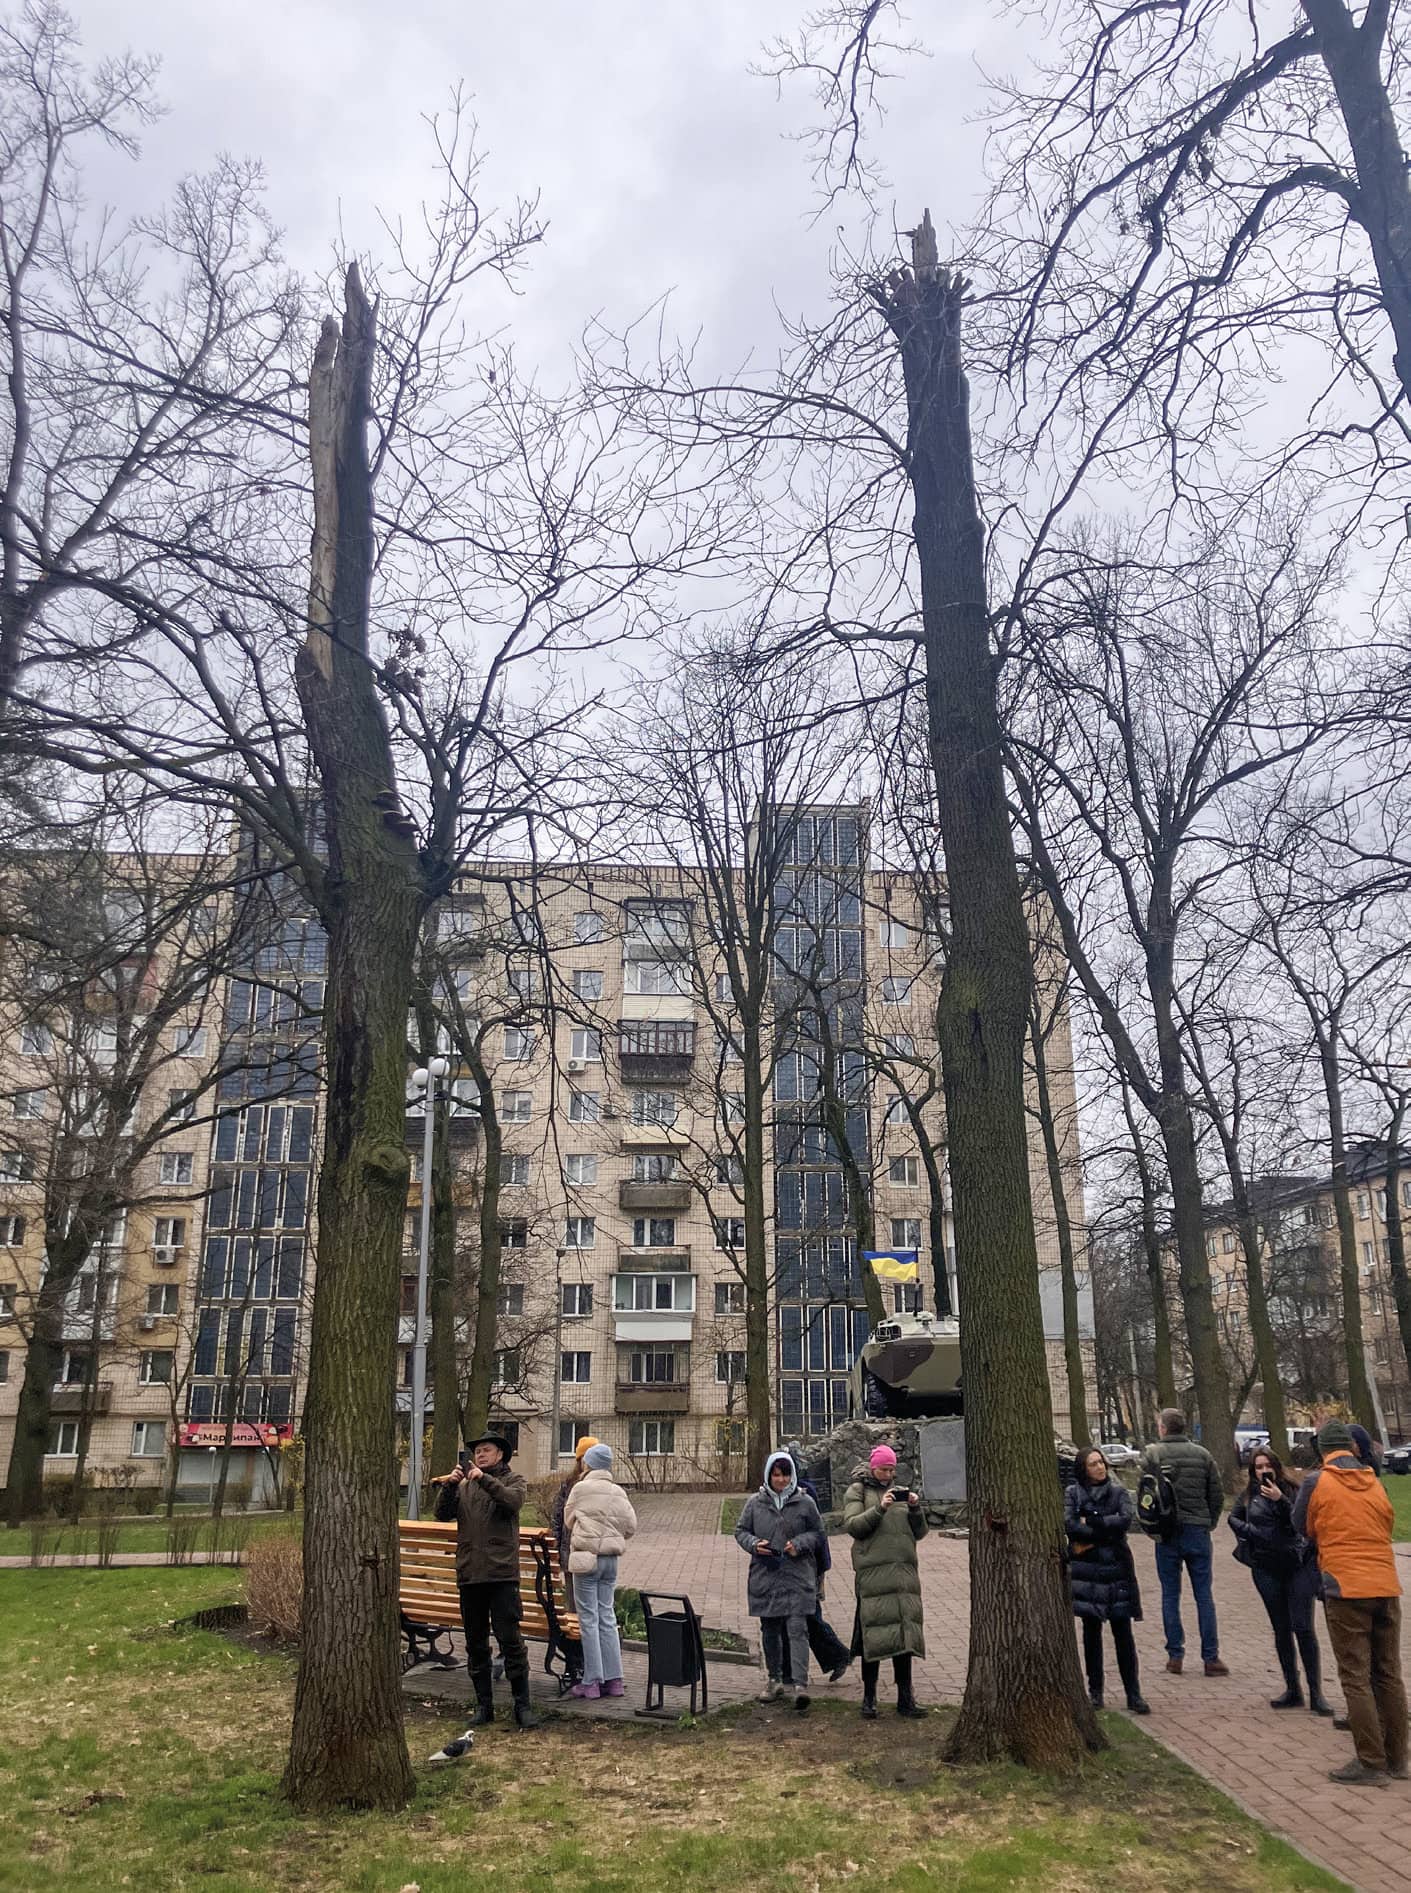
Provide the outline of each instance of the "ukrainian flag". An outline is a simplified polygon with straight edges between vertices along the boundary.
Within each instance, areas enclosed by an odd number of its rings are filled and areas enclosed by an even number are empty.
[[[882,1280],[903,1283],[916,1283],[919,1279],[918,1251],[912,1249],[882,1251],[864,1251],[864,1260],[869,1263],[875,1276]]]

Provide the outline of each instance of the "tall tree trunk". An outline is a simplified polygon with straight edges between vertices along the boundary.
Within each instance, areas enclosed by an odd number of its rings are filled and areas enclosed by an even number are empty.
[[[91,1249],[91,1237],[78,1231],[46,1241],[43,1275],[30,1310],[30,1336],[26,1351],[7,1478],[6,1497],[8,1524],[13,1527],[43,1510],[43,1474],[52,1417],[52,1393],[64,1356],[63,1319],[66,1300]]]
[[[770,1310],[766,1189],[766,1085],[762,1025],[753,1007],[742,1020],[743,1092],[744,1099],[742,1204],[745,1229],[745,1295],[747,1483],[757,1473],[761,1480],[773,1437],[772,1372],[770,1354]]]
[[[1370,1431],[1375,1431],[1376,1422],[1367,1373],[1356,1237],[1348,1175],[1340,1069],[1338,1028],[1330,1023],[1317,1031],[1319,1061],[1328,1109],[1331,1174],[1338,1242],[1342,1324],[1346,1370],[1347,1399],[1356,1420]]]
[[[1064,1356],[1070,1415],[1070,1438],[1081,1449],[1093,1443],[1087,1415],[1085,1374],[1082,1359],[1078,1289],[1072,1235],[1060,1150],[1052,1106],[1044,1035],[1038,1014],[1037,991],[1030,1015],[1030,1039],[1034,1062],[1038,1111],[1060,1260]]]
[[[1127,1087],[1122,1084],[1122,1101],[1137,1173],[1140,1194],[1143,1253],[1152,1305],[1156,1394],[1158,1407],[1174,1407],[1176,1403],[1173,1351],[1162,1253],[1157,1224],[1157,1192]]]
[[[908,468],[915,504],[913,527],[921,580],[929,747],[946,868],[953,931],[938,1016],[962,1305],[961,1344],[965,1394],[971,1595],[985,1603],[971,1615],[966,1694],[947,1751],[954,1760],[1009,1756],[1036,1766],[1066,1765],[1103,1742],[1079,1673],[1067,1583],[1029,1178],[1024,1069],[1030,982],[1029,941],[1006,800],[980,522],[975,494],[960,335],[964,283],[939,266],[929,212],[912,239],[913,266],[875,292],[898,343],[908,402]]]
[[[1401,1137],[1408,1100],[1401,1095],[1395,1104],[1388,1134],[1386,1182],[1386,1218],[1388,1263],[1400,1339],[1408,1370],[1411,1376],[1411,1278],[1408,1274],[1405,1239],[1405,1228],[1400,1197],[1401,1163]]]
[[[496,1348],[502,1265],[502,1237],[500,1219],[500,1179],[502,1142],[492,1078],[484,1062],[479,1039],[472,1049],[470,1061],[481,1107],[482,1177],[479,1210],[479,1257],[474,1332],[464,1408],[465,1438],[474,1438],[488,1429]],[[557,1441],[551,1442],[551,1454],[557,1454]]]
[[[928,1231],[932,1262],[934,1310],[938,1316],[948,1317],[953,1314],[945,1239],[945,1192],[938,1152],[925,1124],[921,1106],[907,1098],[906,1107],[926,1175],[928,1188]]]
[[[457,1333],[458,1305],[456,1291],[457,1213],[455,1198],[455,1173],[447,1113],[441,1112],[434,1121],[431,1184],[433,1190],[429,1274],[429,1369],[432,1381],[432,1441],[427,1463],[432,1469],[446,1470],[454,1465],[462,1436]]]
[[[296,681],[322,797],[328,858],[320,905],[329,937],[325,1013],[325,1135],[318,1190],[317,1264],[304,1418],[307,1447],[302,1638],[285,1793],[304,1812],[347,1806],[399,1809],[415,1789],[403,1729],[397,1606],[396,1346],[401,1242],[410,1170],[405,1145],[406,1024],[417,935],[426,896],[417,851],[396,813],[395,772],[368,639],[373,495],[366,440],[376,322],[354,266],[347,271],[343,323],[325,319],[310,380],[310,437],[315,519],[307,638],[297,657]]]

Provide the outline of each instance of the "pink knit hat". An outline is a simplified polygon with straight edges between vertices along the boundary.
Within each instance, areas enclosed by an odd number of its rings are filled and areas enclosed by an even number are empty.
[[[885,1444],[880,1444],[873,1449],[869,1459],[869,1467],[875,1472],[890,1472],[897,1466],[897,1457],[893,1449]]]

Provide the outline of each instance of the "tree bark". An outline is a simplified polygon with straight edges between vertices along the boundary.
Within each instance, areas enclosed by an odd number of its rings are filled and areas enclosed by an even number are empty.
[[[945,1241],[945,1191],[937,1148],[926,1126],[921,1106],[907,1097],[906,1107],[928,1183],[928,1229],[932,1262],[934,1309],[938,1316],[949,1317],[953,1315]]]
[[[1082,1360],[1078,1292],[1071,1226],[1058,1139],[1052,1107],[1044,1035],[1038,1015],[1037,991],[1030,1018],[1030,1041],[1033,1053],[1038,1111],[1060,1260],[1065,1368],[1070,1410],[1070,1438],[1079,1449],[1091,1446],[1092,1438],[1087,1416],[1085,1375]]]
[[[1123,1109],[1129,1132],[1140,1192],[1143,1251],[1153,1311],[1154,1363],[1158,1407],[1173,1407],[1177,1405],[1169,1310],[1167,1302],[1162,1249],[1158,1237],[1156,1188],[1135,1118],[1129,1093],[1124,1083],[1122,1089]]]
[[[444,1469],[454,1466],[462,1437],[457,1332],[456,1256],[457,1252],[457,1211],[455,1199],[455,1174],[447,1115],[439,1112],[433,1127],[432,1176],[432,1206],[429,1291],[429,1367],[432,1383],[432,1441],[427,1466]]]
[[[396,806],[395,771],[369,646],[369,595],[372,559],[372,485],[366,441],[376,319],[353,266],[347,271],[343,326],[325,319],[309,386],[314,512],[308,633],[296,663],[296,681],[322,798],[328,859],[321,904],[329,938],[325,1012],[325,1136],[318,1191],[317,1265],[304,1419],[307,1448],[302,1639],[290,1750],[282,1791],[304,1812],[339,1806],[399,1809],[415,1790],[403,1729],[397,1610],[397,1467],[394,1393],[401,1241],[409,1174],[405,1137],[406,1027],[416,940],[425,900],[418,854],[402,823],[388,821]]]
[[[770,1310],[766,1189],[766,1070],[759,1002],[767,980],[767,968],[760,966],[752,977],[753,1001],[742,1013],[743,1096],[744,1100],[742,1204],[745,1229],[745,1295],[747,1479],[757,1471],[761,1480],[773,1439],[772,1373],[770,1354]]]
[[[474,1332],[464,1408],[465,1438],[474,1438],[488,1429],[498,1324],[498,1310],[502,1268],[502,1239],[500,1221],[500,1176],[502,1141],[492,1077],[483,1059],[479,1038],[471,1049],[470,1064],[480,1103],[483,1165],[479,1212],[479,1254]],[[556,1455],[556,1440],[549,1450]]]
[[[8,1525],[15,1527],[43,1510],[43,1473],[52,1416],[52,1393],[62,1362],[64,1305],[92,1247],[92,1236],[76,1228],[69,1233],[46,1241],[44,1272],[30,1311],[30,1332],[19,1395],[6,1490]]]
[[[1338,1240],[1342,1319],[1348,1403],[1357,1421],[1374,1433],[1376,1422],[1366,1367],[1356,1236],[1348,1177],[1337,1025],[1329,1023],[1319,1030],[1316,1026],[1320,1067],[1328,1109],[1331,1176]]]
[[[960,335],[964,283],[938,266],[929,212],[913,238],[913,266],[875,292],[899,346],[908,403],[907,468],[915,500],[914,532],[921,582],[929,746],[952,914],[951,946],[938,1014],[962,1306],[961,1343],[965,1394],[971,1595],[984,1603],[972,1613],[965,1697],[947,1749],[952,1760],[1013,1757],[1033,1766],[1068,1766],[1103,1741],[1080,1678],[1068,1595],[1029,1180],[1024,1071],[1030,980],[1029,942],[1005,795],[980,522],[975,495]]]
[[[1408,1369],[1411,1375],[1411,1277],[1408,1273],[1405,1240],[1405,1228],[1400,1199],[1400,1182],[1402,1171],[1400,1143],[1408,1100],[1403,1096],[1397,1100],[1390,1123],[1386,1177],[1386,1218],[1388,1263],[1399,1334]]]

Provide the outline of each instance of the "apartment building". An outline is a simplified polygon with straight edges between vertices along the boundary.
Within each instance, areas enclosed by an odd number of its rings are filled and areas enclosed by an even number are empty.
[[[94,1233],[58,1312],[60,1349],[51,1396],[45,1475],[51,1481],[73,1476],[82,1462],[91,1473],[156,1486],[162,1479],[174,1427],[180,1419],[196,1296],[195,1264],[206,1189],[219,1018],[207,970],[217,911],[190,891],[208,864],[194,856],[110,857],[100,886],[67,886],[50,948],[10,941],[0,971],[0,1465],[9,1466],[35,1303],[50,1258],[78,1225]]]
[[[659,1484],[745,1477],[741,1049],[708,880],[681,864],[548,867],[485,863],[440,914],[437,1043],[409,1048],[446,1055],[452,1068],[436,1107],[448,1115],[456,1174],[458,1340],[468,1357],[484,1174],[482,1071],[502,1150],[496,1178],[502,1263],[493,1408],[530,1475],[555,1471],[584,1431],[610,1441],[637,1482]],[[260,1481],[269,1449],[299,1427],[313,1277],[312,1225],[321,1122],[317,1053],[326,943],[292,887],[274,877],[260,914],[206,985],[181,1072],[152,1074],[152,1091],[202,1090],[192,1119],[148,1140],[131,1209],[93,1260],[94,1292],[114,1298],[101,1333],[75,1301],[75,1345],[98,1334],[97,1368],[65,1359],[48,1471],[73,1468],[80,1388],[89,1387],[89,1462],[156,1482],[168,1447],[178,1448],[181,1483],[201,1490],[228,1420],[236,1425],[236,1482]],[[920,1286],[886,1285],[887,1305],[956,1308],[955,1262],[934,1029],[939,957],[935,894],[911,875],[869,867],[866,808],[832,806],[786,811],[770,976],[775,1008],[768,1058],[765,1139],[773,1402],[780,1436],[819,1434],[847,1415],[849,1370],[868,1332],[856,1203],[866,1196],[874,1246],[917,1251]],[[1069,1427],[1057,1247],[1043,1151],[1034,1127],[1030,1151],[1050,1380],[1058,1428]],[[414,1158],[403,1259],[400,1411],[408,1411],[424,1104],[409,1089],[408,1142]],[[1063,1020],[1048,1055],[1079,1254],[1083,1216],[1070,1051]],[[37,1281],[37,1185],[16,1178],[0,1206],[25,1269],[0,1270],[0,1296]],[[0,1051],[19,1097],[38,1016],[12,1007]],[[22,1342],[14,1342],[0,1396],[0,1451],[7,1451]],[[1091,1351],[1091,1300],[1081,1283],[1085,1351]]]
[[[1332,1180],[1328,1175],[1281,1175],[1258,1179],[1251,1189],[1259,1227],[1271,1320],[1280,1354],[1286,1396],[1309,1406],[1341,1397],[1345,1390],[1340,1254]],[[1369,1372],[1390,1433],[1399,1438],[1411,1437],[1411,1379],[1398,1330],[1387,1240],[1388,1153],[1385,1144],[1368,1141],[1351,1145],[1347,1167],[1361,1290],[1363,1340]],[[1218,1317],[1227,1355],[1237,1365],[1252,1360],[1245,1260],[1230,1204],[1216,1206],[1208,1219],[1207,1246]],[[1402,1151],[1397,1185],[1402,1215],[1411,1229],[1411,1149]],[[1246,1414],[1252,1424],[1263,1417],[1258,1384],[1251,1385]]]

